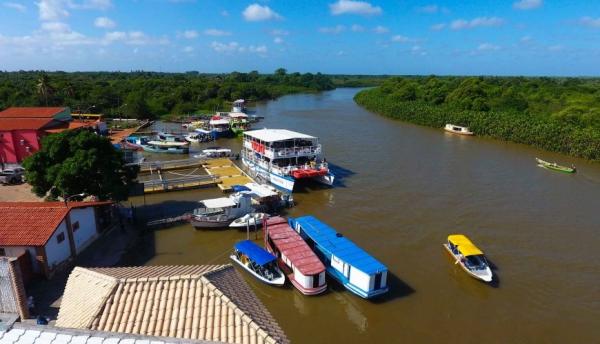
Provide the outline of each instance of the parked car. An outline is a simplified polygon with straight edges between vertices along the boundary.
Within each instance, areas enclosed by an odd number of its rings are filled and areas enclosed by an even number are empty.
[[[18,184],[23,182],[24,181],[24,177],[25,169],[18,167],[16,168],[10,169],[6,169],[2,171],[0,171],[0,184]]]

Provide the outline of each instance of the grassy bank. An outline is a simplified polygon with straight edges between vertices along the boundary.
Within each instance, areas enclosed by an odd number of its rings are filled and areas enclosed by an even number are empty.
[[[385,82],[379,87],[359,92],[354,98],[357,103],[369,110],[385,116],[421,125],[441,128],[447,123],[468,126],[477,135],[534,146],[538,148],[593,160],[600,161],[600,113],[598,105],[600,101],[600,88],[596,79],[578,80],[574,83],[572,79],[476,78],[394,78]]]

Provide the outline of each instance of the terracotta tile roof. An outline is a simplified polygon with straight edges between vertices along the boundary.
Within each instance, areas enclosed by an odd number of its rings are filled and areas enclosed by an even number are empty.
[[[69,202],[67,207],[61,202],[0,202],[0,242],[0,246],[43,246],[49,239],[71,209],[92,206],[111,204],[113,202]]]
[[[53,119],[41,118],[0,118],[0,130],[34,130],[38,130],[49,124]]]
[[[11,107],[0,112],[0,118],[45,118],[52,119],[55,115],[61,113],[67,109],[63,107]]]
[[[50,133],[58,133],[62,132],[66,130],[70,130],[82,128],[87,127],[92,127],[98,123],[98,121],[73,120],[68,122],[64,122],[60,125],[56,127],[52,127],[51,129],[46,129],[45,132]]]
[[[285,343],[289,342],[278,325],[239,274],[231,265],[205,265],[201,266],[156,266],[121,268],[102,268],[88,269],[76,267],[68,278],[56,326],[65,327],[194,340],[208,340],[231,343]]]

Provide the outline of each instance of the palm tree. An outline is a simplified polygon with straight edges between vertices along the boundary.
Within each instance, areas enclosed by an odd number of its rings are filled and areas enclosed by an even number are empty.
[[[45,105],[48,106],[48,97],[52,94],[53,90],[52,86],[50,84],[48,74],[42,73],[39,78],[36,86],[38,95],[44,98],[45,100]]]

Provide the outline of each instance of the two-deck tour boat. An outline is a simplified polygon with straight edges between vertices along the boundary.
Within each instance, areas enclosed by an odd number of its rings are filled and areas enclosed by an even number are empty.
[[[210,120],[208,125],[210,130],[213,134],[215,138],[231,136],[230,124],[230,120],[224,116],[216,115],[210,118]]]
[[[575,166],[568,167],[559,165],[555,162],[548,162],[538,158],[535,158],[538,165],[540,167],[559,172],[568,173],[576,173],[576,170]]]
[[[283,129],[261,129],[244,132],[242,154],[242,160],[244,164],[250,171],[280,188],[292,193],[296,181],[308,179],[314,180],[327,185],[332,185],[335,177],[330,171],[327,163],[321,155],[322,148],[318,141],[318,138],[304,134]]]
[[[474,278],[487,282],[491,282],[493,278],[493,273],[482,251],[473,244],[465,235],[459,234],[448,235],[447,243],[442,244],[455,260],[455,264],[459,264],[464,271]]]
[[[465,127],[452,124],[446,124],[444,128],[445,131],[456,134],[470,136],[474,135],[475,134],[471,131],[470,131],[468,127]]]
[[[200,201],[201,206],[193,211],[190,221],[193,226],[197,229],[206,228],[219,228],[228,227],[234,220],[254,211],[251,194],[247,192],[239,192],[227,197],[225,197]]]
[[[346,289],[363,298],[371,298],[386,293],[389,289],[387,281],[388,271],[387,267],[334,229],[312,216],[304,216],[296,218],[290,218],[290,224],[317,254],[326,267],[328,274],[343,285]]]
[[[145,142],[142,147],[145,151],[157,153],[168,153],[185,154],[189,153],[189,147],[190,143],[186,141],[183,137],[177,135],[162,133],[158,133],[155,137]]]
[[[286,219],[282,217],[273,217],[266,220],[264,226],[264,233],[265,247],[268,251],[276,256],[278,260],[278,265],[284,272],[293,285],[302,293],[306,295],[316,295],[324,292],[327,288],[325,272],[325,267],[319,259],[302,238],[289,225]]]
[[[285,284],[285,276],[281,270],[277,267],[277,258],[273,255],[250,240],[245,240],[239,242],[234,245],[234,251],[230,258],[251,274],[264,283],[277,286],[281,286]]]

